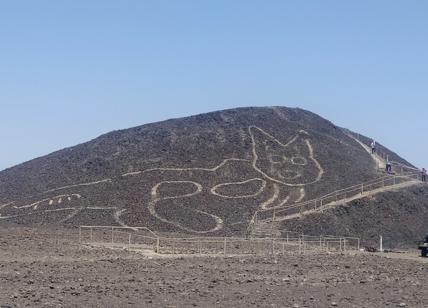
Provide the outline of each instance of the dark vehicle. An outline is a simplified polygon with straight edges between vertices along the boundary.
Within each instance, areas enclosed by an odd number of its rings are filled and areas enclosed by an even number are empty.
[[[424,241],[419,243],[418,249],[421,250],[421,256],[423,257],[427,257],[428,255],[428,234],[427,234]]]

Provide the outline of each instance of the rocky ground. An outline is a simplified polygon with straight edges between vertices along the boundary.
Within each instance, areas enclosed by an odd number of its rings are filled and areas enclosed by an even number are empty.
[[[0,229],[0,307],[7,307],[296,307],[426,307],[428,300],[426,289],[426,279],[428,272],[428,263],[414,254],[385,256],[367,254],[349,255],[289,255],[276,259],[269,257],[237,257],[221,258],[185,257],[156,259],[138,254],[115,250],[79,248],[76,230],[32,229],[11,227]]]

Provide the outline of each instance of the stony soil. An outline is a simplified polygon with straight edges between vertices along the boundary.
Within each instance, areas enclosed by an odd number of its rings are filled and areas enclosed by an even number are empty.
[[[235,257],[223,258],[183,257],[176,259],[149,259],[142,255],[112,250],[79,248],[76,242],[76,232],[61,230],[10,228],[1,228],[0,242],[0,307],[371,307],[426,307],[428,296],[426,292],[426,279],[428,272],[428,263],[417,257],[408,259],[399,257],[387,258],[369,254],[347,255],[288,255],[275,260],[270,257]]]

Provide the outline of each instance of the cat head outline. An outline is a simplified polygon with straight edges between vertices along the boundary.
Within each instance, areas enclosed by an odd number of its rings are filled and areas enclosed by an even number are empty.
[[[277,183],[289,186],[303,186],[317,182],[320,180],[324,172],[320,164],[314,156],[313,150],[307,132],[302,130],[297,133],[288,143],[284,144],[257,126],[249,126],[249,132],[251,137],[253,149],[253,157],[252,164],[254,169],[260,173],[266,178]]]

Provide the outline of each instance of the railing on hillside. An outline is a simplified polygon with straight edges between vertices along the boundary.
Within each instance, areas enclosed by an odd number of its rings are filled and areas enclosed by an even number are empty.
[[[250,223],[248,232],[251,233],[257,223],[261,221],[271,221],[280,220],[280,217],[285,217],[304,213],[310,211],[317,211],[322,210],[335,203],[341,201],[356,197],[363,194],[387,187],[395,186],[395,185],[419,179],[419,173],[412,173],[414,174],[402,175],[389,175],[363,183],[339,190],[333,192],[323,196],[323,197],[287,206],[278,206],[256,211],[251,222]]]
[[[80,244],[84,244],[112,248],[119,248],[131,250],[145,250],[149,249],[159,254],[166,254],[179,255],[183,254],[232,256],[235,255],[262,255],[266,254],[275,255],[292,253],[319,252],[336,252],[359,251],[360,247],[360,239],[353,237],[321,236],[310,236],[299,234],[295,232],[285,232],[286,236],[279,238],[257,238],[221,237],[162,237],[150,231],[148,235],[137,233],[140,231],[147,231],[147,228],[141,228],[102,226],[81,226],[79,229],[79,240]]]
[[[420,170],[414,167],[406,165],[406,164],[398,162],[389,159],[389,155],[390,156],[387,152],[383,151],[377,147],[376,151],[375,151],[374,155],[378,157],[384,161],[385,164],[388,159],[389,160],[391,164],[395,172],[402,175],[407,172],[420,172]],[[370,145],[365,143],[361,139],[361,135],[353,132],[347,129],[343,129],[346,135],[360,143],[370,152]],[[379,166],[378,167],[380,169],[384,169]]]

